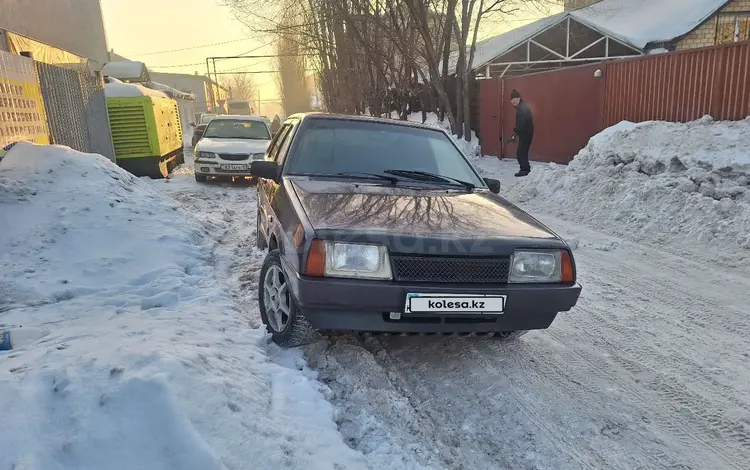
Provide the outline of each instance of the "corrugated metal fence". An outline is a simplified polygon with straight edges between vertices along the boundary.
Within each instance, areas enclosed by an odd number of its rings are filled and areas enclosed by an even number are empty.
[[[64,145],[83,152],[102,154],[114,161],[114,155],[102,79],[87,73],[80,72],[43,63],[37,62],[36,66],[48,119],[52,143]]]
[[[510,78],[482,81],[481,88],[482,153],[488,155],[515,156],[515,145],[503,146],[502,137],[509,137],[514,126],[514,114],[508,96],[512,88],[518,89],[532,108],[535,118],[535,135],[531,150],[532,160],[566,163],[598,132],[623,120],[638,122],[653,120],[684,122],[694,120],[708,114],[717,120],[740,120],[750,115],[750,41],[712,47],[577,67]],[[602,71],[601,78],[593,75],[597,69]]]
[[[740,120],[750,115],[750,43],[744,42],[703,49],[686,51],[605,64],[605,102],[603,126],[609,126],[624,120],[638,122],[652,120],[683,122],[694,120],[708,114],[719,120]]]

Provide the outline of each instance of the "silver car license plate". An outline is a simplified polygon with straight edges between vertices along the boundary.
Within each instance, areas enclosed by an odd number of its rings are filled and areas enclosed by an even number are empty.
[[[219,166],[221,170],[230,171],[244,171],[248,169],[247,165],[239,164],[223,164]]]
[[[405,313],[462,314],[497,315],[504,313],[507,295],[482,295],[460,294],[408,293],[406,297]]]

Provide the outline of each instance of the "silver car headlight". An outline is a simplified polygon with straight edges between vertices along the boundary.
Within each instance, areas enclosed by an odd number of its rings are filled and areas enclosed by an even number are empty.
[[[392,274],[388,251],[385,246],[377,245],[357,244],[326,241],[325,246],[325,276],[373,279],[392,279]]]
[[[252,160],[263,160],[265,156],[265,153],[253,153],[255,154],[251,154]]]
[[[199,151],[198,154],[198,158],[212,159],[216,159],[217,158],[217,154],[212,152]]]
[[[562,251],[558,249],[554,250],[516,250],[511,259],[511,266],[509,280],[510,283],[559,283],[562,279]]]

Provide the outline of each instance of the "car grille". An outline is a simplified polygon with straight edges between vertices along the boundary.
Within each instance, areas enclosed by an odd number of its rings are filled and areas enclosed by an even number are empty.
[[[391,262],[395,281],[447,283],[507,283],[510,265],[510,257],[478,258],[467,258],[432,256],[417,256],[391,255]]]
[[[246,160],[251,156],[248,154],[233,154],[221,153],[219,154],[218,154],[221,159],[231,161],[241,161]]]

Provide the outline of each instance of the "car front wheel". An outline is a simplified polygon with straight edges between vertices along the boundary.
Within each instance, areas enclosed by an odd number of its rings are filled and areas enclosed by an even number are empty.
[[[311,341],[315,333],[314,327],[307,321],[302,312],[298,309],[291,293],[281,265],[280,254],[278,250],[273,250],[267,255],[260,273],[259,286],[259,298],[261,318],[267,329],[272,335],[272,339],[277,345],[287,348],[303,345]]]

